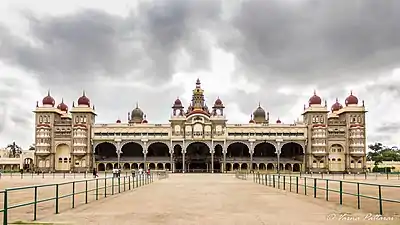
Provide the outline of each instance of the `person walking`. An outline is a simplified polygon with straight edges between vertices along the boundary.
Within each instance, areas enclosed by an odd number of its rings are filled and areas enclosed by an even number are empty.
[[[97,178],[98,177],[97,173],[96,168],[93,168],[93,178]]]

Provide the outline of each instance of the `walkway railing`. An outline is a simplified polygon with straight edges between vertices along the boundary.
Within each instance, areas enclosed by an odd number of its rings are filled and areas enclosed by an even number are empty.
[[[399,211],[400,207],[400,185],[377,184],[371,183],[338,180],[306,177],[280,175],[274,174],[261,174],[257,173],[253,175],[253,181],[256,183],[271,187],[285,190],[299,194],[307,195],[311,192],[314,198],[323,198],[327,201],[338,199],[340,205],[344,204],[346,195],[354,197],[353,199],[347,198],[348,203],[356,204],[359,210],[362,206],[362,202],[364,202],[363,206],[369,211],[376,211],[376,205],[379,209],[379,214],[383,216],[384,209],[390,213],[395,213]],[[368,202],[367,200],[372,201],[374,202]]]
[[[236,171],[235,176],[236,178],[244,180],[247,180],[248,174],[247,172],[241,171]]]
[[[169,177],[169,172],[167,171],[158,171],[154,172],[153,170],[153,175],[154,173],[156,174],[158,179],[165,179]]]
[[[85,204],[89,204],[89,197],[90,195],[92,200],[98,200],[105,197],[133,189],[152,183],[154,181],[152,173],[151,175],[144,175],[116,177],[107,177],[57,183],[8,188],[4,190],[0,190],[0,200],[2,197],[3,203],[3,208],[0,208],[0,211],[3,215],[3,225],[7,225],[10,212],[14,209],[31,206],[32,208],[32,220],[37,220],[37,217],[40,210],[38,210],[39,205],[46,202],[50,202],[55,214],[60,213],[60,200],[63,199],[70,198],[70,207],[74,208],[79,204],[77,200],[81,200]],[[34,200],[26,202],[26,198]],[[18,200],[16,201],[11,197],[14,197]]]

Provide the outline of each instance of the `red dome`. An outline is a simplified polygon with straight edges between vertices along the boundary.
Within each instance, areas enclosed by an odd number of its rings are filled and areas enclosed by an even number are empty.
[[[85,105],[89,107],[90,107],[90,99],[86,97],[85,92],[83,92],[83,94],[78,100],[78,106],[81,105]]]
[[[277,124],[281,124],[281,120],[279,118],[276,122]]]
[[[55,106],[55,102],[54,98],[50,95],[50,91],[49,91],[47,96],[43,98],[42,103],[44,105],[51,105],[53,107]]]
[[[252,118],[249,122],[251,125],[251,123],[255,123],[255,122]]]
[[[332,112],[337,111],[343,108],[343,107],[338,101],[338,99],[336,99],[336,102],[332,105],[331,110]]]
[[[115,122],[117,123],[121,123],[121,120],[119,119]]]
[[[309,105],[321,105],[322,101],[322,99],[318,96],[317,96],[315,91],[314,90],[314,94],[309,100]]]
[[[62,99],[62,102],[57,106],[57,110],[58,108],[59,110],[64,112],[68,112],[68,107],[63,101]]]
[[[347,97],[345,101],[346,106],[349,105],[353,105],[351,104],[357,105],[358,103],[358,98],[352,94],[352,91],[350,95],[350,96]]]
[[[182,105],[182,103],[180,99],[178,98],[177,98],[174,103],[174,105]]]
[[[214,105],[223,105],[222,100],[218,97],[215,102]]]
[[[148,122],[145,118],[142,122],[142,123],[147,124]]]

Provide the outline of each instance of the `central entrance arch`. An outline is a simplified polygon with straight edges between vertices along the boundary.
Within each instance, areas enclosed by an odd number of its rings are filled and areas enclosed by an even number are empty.
[[[202,172],[200,173],[209,172],[211,169],[211,155],[209,147],[204,143],[200,142],[195,142],[188,145],[186,150],[185,163],[187,164],[186,167],[188,172]]]

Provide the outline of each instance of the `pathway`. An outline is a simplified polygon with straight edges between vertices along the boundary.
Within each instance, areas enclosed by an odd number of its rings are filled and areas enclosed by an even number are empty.
[[[307,196],[298,195],[252,183],[251,181],[245,181],[237,179],[232,175],[214,174],[180,174],[172,175],[168,179],[157,181],[153,184],[86,205],[46,218],[46,222],[64,222],[68,224],[100,224],[109,225],[116,224],[121,225],[125,224],[152,225],[160,224],[171,225],[190,225],[194,224],[209,225],[249,225],[266,224],[270,225],[335,224],[391,224],[374,221],[370,223],[362,219],[365,213],[320,200]],[[341,221],[337,219],[329,220],[328,216],[334,214],[339,215],[340,212],[352,213],[357,212],[362,221]],[[353,216],[346,219],[356,218]]]

